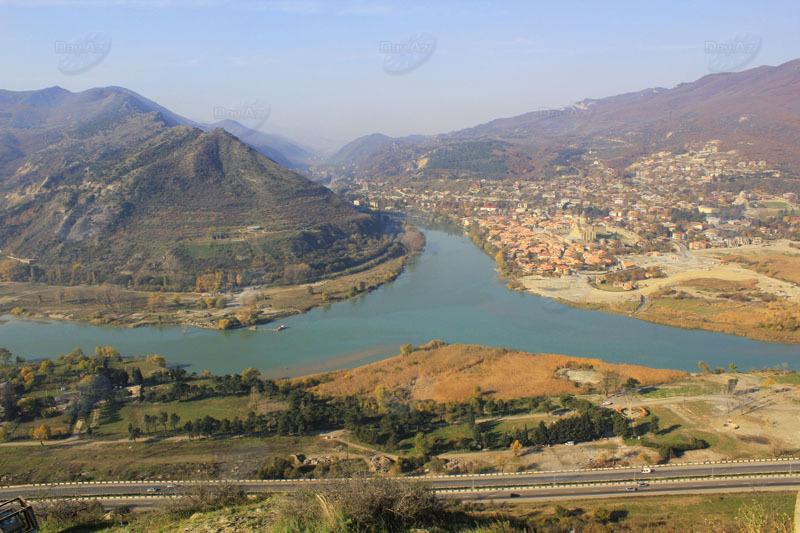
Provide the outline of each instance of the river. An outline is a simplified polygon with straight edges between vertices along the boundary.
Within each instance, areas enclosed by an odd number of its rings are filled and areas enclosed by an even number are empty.
[[[496,276],[493,262],[464,236],[426,229],[427,243],[424,253],[409,262],[405,271],[393,282],[355,300],[338,303],[279,321],[289,328],[280,332],[239,330],[221,331],[177,327],[117,328],[64,321],[19,319],[7,315],[0,327],[0,345],[25,358],[53,357],[79,346],[91,354],[96,345],[111,345],[125,355],[158,354],[165,356],[170,364],[186,364],[190,371],[208,370],[216,374],[234,373],[254,365],[272,377],[295,376],[374,361],[399,353],[399,347],[406,343],[418,345],[437,338],[450,343],[470,343],[514,348],[532,352],[548,352],[601,358],[605,361],[695,371],[699,359],[714,367],[735,363],[743,370],[787,363],[789,368],[800,369],[800,346],[760,342],[725,334],[675,328],[601,312],[573,309],[530,294],[508,291]]]

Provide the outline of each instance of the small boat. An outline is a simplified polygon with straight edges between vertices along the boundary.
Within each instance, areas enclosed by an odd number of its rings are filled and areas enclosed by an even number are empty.
[[[280,325],[279,327],[275,328],[257,328],[259,327],[255,325],[247,328],[248,330],[255,331],[271,331],[275,332],[282,331],[288,328],[288,326],[284,325]]]

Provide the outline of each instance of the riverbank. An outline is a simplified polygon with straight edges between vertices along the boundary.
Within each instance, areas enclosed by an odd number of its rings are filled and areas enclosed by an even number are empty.
[[[18,412],[10,419],[0,421],[0,444],[5,460],[0,483],[30,483],[119,479],[256,479],[273,458],[289,457],[301,474],[316,477],[341,474],[342,460],[361,471],[421,472],[422,463],[406,463],[421,453],[434,460],[425,469],[465,473],[518,470],[556,470],[616,466],[638,467],[673,461],[663,447],[696,442],[701,446],[682,448],[678,462],[697,462],[796,455],[800,423],[793,408],[800,399],[800,373],[777,370],[743,372],[736,369],[692,373],[608,363],[599,359],[521,352],[482,346],[448,345],[436,340],[379,363],[289,380],[266,381],[255,367],[238,374],[180,373],[163,359],[152,357],[123,358],[112,348],[93,357],[74,352],[45,364],[9,363],[0,368],[0,376],[17,385]],[[592,436],[563,425],[591,413],[597,423],[615,412],[628,416],[623,429],[618,424]],[[87,406],[81,400],[87,376],[112,376],[117,387],[97,391]],[[543,424],[577,434],[552,433],[554,440],[546,447],[536,440]],[[296,427],[301,408],[308,421]],[[21,375],[34,375],[23,387]],[[48,430],[38,436],[33,431],[43,427]],[[342,421],[355,416],[353,425]],[[303,398],[302,406],[291,399]]]
[[[641,280],[628,289],[591,284],[594,275],[578,274],[562,277],[523,276],[519,278],[522,287],[530,293],[584,309],[608,312],[675,327],[713,331],[737,335],[765,342],[800,343],[800,287],[792,276],[800,267],[800,253],[786,242],[771,245],[717,250],[687,251],[680,257],[668,255],[658,256],[634,255],[625,259],[642,267],[656,266],[664,273],[664,277]]]
[[[489,241],[476,226],[466,231],[456,218],[441,216],[431,224],[441,224],[466,236],[496,264],[498,277],[510,289],[523,291],[552,301],[551,311],[560,312],[563,305],[590,311],[600,311],[673,327],[725,333],[765,342],[800,344],[800,250],[796,243],[784,240],[724,249],[691,250],[682,245],[677,253],[641,254],[625,255],[625,262],[643,269],[654,268],[663,273],[663,277],[648,278],[625,286],[595,283],[604,273],[575,272],[562,276],[526,275],[507,259],[497,245]]]
[[[110,285],[98,285],[58,286],[40,283],[16,282],[0,283],[0,314],[12,314],[31,318],[81,321],[98,326],[148,327],[153,326],[185,326],[209,329],[233,329],[268,323],[340,301],[362,296],[395,279],[403,270],[408,260],[423,251],[425,240],[424,234],[415,228],[409,228],[402,237],[406,253],[400,257],[384,258],[371,264],[362,265],[363,269],[352,273],[335,275],[322,280],[292,285],[246,287],[236,292],[206,293],[159,293],[132,290]]]
[[[535,353],[560,353],[576,356],[591,356],[615,363],[624,363],[696,371],[698,359],[723,368],[734,362],[741,368],[759,368],[787,363],[789,368],[800,368],[800,348],[795,345],[762,343],[732,335],[668,327],[609,313],[592,312],[556,304],[549,300],[509,289],[498,279],[495,263],[463,236],[427,229],[425,252],[407,263],[401,276],[368,294],[272,322],[288,328],[280,332],[257,332],[242,328],[228,332],[190,327],[151,327],[131,328],[88,325],[84,322],[9,318],[0,328],[1,345],[28,359],[57,356],[66,346],[80,346],[89,353],[98,345],[112,345],[125,354],[159,354],[188,368],[224,374],[255,366],[275,377],[297,376],[377,361],[397,354],[405,343],[420,345],[438,338],[450,343],[476,344],[515,349]]]

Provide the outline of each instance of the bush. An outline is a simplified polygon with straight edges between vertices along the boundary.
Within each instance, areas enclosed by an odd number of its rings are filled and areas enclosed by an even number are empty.
[[[35,504],[35,511],[37,518],[40,522],[54,526],[59,530],[99,523],[103,520],[104,510],[101,504],[96,501],[64,500],[44,500]]]
[[[246,493],[242,487],[237,485],[195,485],[190,488],[179,498],[175,500],[170,500],[166,507],[168,512],[186,516],[199,512],[207,512],[240,504],[246,501],[247,497]]]
[[[445,505],[431,489],[419,483],[389,479],[354,479],[333,481],[320,486],[314,491],[307,491],[290,494],[282,501],[278,511],[277,522],[282,529],[296,531],[317,531],[340,532],[353,531],[368,532],[403,531],[416,527],[425,527],[444,519]]]
[[[612,512],[607,508],[603,507],[599,507],[594,511],[593,516],[594,520],[601,523],[606,523],[610,521],[612,517]]]

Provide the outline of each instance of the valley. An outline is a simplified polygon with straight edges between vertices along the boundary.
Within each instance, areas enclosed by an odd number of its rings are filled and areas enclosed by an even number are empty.
[[[719,5],[579,6],[510,4],[502,6],[357,2],[98,2],[3,2],[6,86],[0,90],[0,496],[0,532],[164,531],[370,533],[654,532],[787,533],[800,527],[800,125],[800,61],[794,32],[795,6]],[[102,28],[69,41],[61,33],[90,23]],[[736,25],[754,28],[729,38],[719,38]]]

